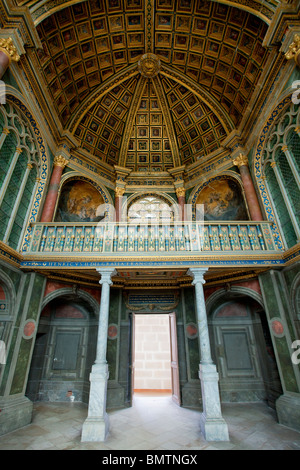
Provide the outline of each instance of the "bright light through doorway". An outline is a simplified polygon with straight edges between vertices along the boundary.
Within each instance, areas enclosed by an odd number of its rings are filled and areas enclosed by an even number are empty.
[[[135,321],[134,370],[134,392],[157,392],[172,393],[171,368],[170,339],[169,314],[135,314]]]

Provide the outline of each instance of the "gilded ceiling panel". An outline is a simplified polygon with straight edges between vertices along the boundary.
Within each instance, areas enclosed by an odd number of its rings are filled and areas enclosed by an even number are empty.
[[[120,164],[120,160],[134,170],[146,170],[164,171],[179,163],[188,165],[220,148],[222,141],[228,132],[239,125],[248,107],[268,56],[268,52],[262,45],[267,28],[267,24],[247,11],[223,3],[200,0],[91,0],[75,3],[48,16],[36,26],[44,49],[37,51],[40,68],[55,108],[63,127],[67,128],[76,115],[76,126],[72,129],[84,149],[110,165]],[[158,80],[161,85],[158,97],[150,94],[155,92],[150,80],[147,95],[134,97],[141,79],[138,64],[145,52],[151,52],[160,60],[161,66]],[[138,120],[142,119],[141,106],[143,102],[148,103],[147,122],[143,131]],[[124,79],[129,68],[136,66],[136,75],[126,81],[118,82],[116,78],[122,72]],[[204,102],[196,91],[197,86],[212,98]],[[111,80],[117,81],[107,94],[102,91]],[[227,116],[232,125],[231,129],[220,119],[220,115]],[[84,106],[94,93],[97,97],[90,106]],[[151,107],[156,99],[159,109],[155,110]],[[125,134],[127,147],[123,147]],[[157,119],[156,130],[153,123]],[[146,134],[142,140],[141,132]],[[188,82],[195,86],[189,87]]]

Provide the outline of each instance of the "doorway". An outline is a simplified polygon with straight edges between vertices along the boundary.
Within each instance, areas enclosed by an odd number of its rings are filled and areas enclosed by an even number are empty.
[[[137,313],[133,315],[133,323],[132,328],[133,332],[132,349],[132,390],[134,394],[141,393],[151,395],[155,394],[158,395],[166,394],[171,396],[174,402],[180,405],[180,395],[178,361],[176,319],[175,313],[165,314],[141,314]]]

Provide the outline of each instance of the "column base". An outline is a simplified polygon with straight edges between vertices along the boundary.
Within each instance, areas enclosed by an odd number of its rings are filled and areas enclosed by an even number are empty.
[[[90,391],[88,412],[88,416],[83,425],[82,434],[82,442],[92,441],[93,442],[100,442],[105,440],[109,429],[109,419],[106,410],[106,401],[108,377],[109,376],[107,363],[103,364],[93,364],[90,376]]]
[[[276,404],[276,408],[278,420],[279,423],[292,429],[300,432],[300,395],[296,396],[292,395],[284,394],[277,399]]]
[[[99,418],[87,418],[83,425],[82,431],[81,442],[102,442],[106,440],[108,434],[109,428],[109,418],[107,414],[103,417]]]
[[[7,397],[0,400],[0,435],[3,435],[28,425],[32,422],[33,403],[26,397],[24,396],[22,397]]]
[[[199,375],[201,384],[203,407],[203,412],[201,416],[200,424],[203,435],[207,441],[229,441],[229,437],[228,428],[226,423],[222,416],[221,409],[219,387],[218,385],[219,379],[215,364],[200,364]]]
[[[217,418],[215,419],[211,418],[207,418],[203,412],[200,419],[200,425],[201,431],[206,441],[229,441],[229,436],[227,424],[223,418]]]

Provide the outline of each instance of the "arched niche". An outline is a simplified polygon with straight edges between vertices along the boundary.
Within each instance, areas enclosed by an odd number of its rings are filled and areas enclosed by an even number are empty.
[[[191,203],[193,212],[193,218],[200,218],[204,217],[204,220],[212,222],[219,221],[238,221],[249,220],[249,216],[242,187],[238,179],[228,175],[220,175],[209,180],[197,188],[193,195]]]
[[[105,197],[99,188],[92,184],[92,182],[85,179],[72,178],[65,181],[62,186],[56,210],[55,219],[56,222],[77,222],[81,223],[90,222],[99,222],[105,217]]]
[[[89,385],[89,375],[96,356],[96,343],[98,324],[98,314],[99,306],[96,300],[84,291],[70,288],[56,290],[46,296],[42,305],[42,309],[31,366],[26,394],[32,401],[69,401],[71,396],[76,401],[88,403]]]
[[[152,192],[148,193],[135,194],[126,201],[126,207],[123,208],[123,214],[127,210],[126,218],[131,223],[149,223],[147,224],[158,223],[163,221],[171,223],[177,220],[179,215],[177,204],[173,198],[165,194]]]
[[[270,406],[275,407],[275,401],[281,395],[282,391],[270,334],[261,295],[251,289],[233,285],[230,290],[220,289],[210,296],[207,301],[208,320],[212,347],[212,355],[217,365],[220,379],[220,394],[223,402],[263,402],[267,401]]]

